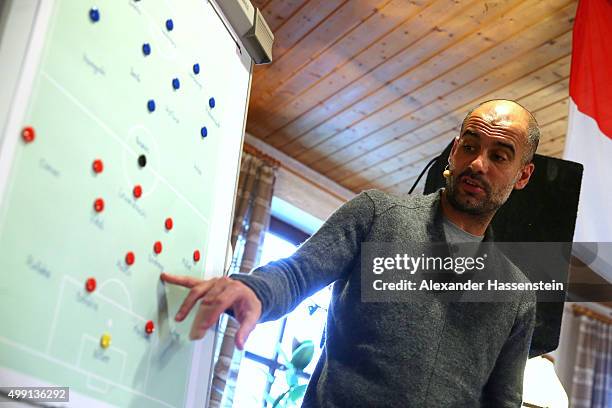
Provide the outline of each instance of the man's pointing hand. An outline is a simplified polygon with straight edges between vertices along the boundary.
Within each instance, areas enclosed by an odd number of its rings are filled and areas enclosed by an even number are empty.
[[[187,276],[180,276],[162,273],[160,278],[166,283],[178,285],[191,289],[180,308],[174,320],[181,322],[187,316],[196,303],[200,300],[196,316],[191,329],[190,338],[194,340],[202,338],[208,328],[214,325],[220,316],[226,309],[232,308],[235,319],[240,323],[240,327],[235,336],[236,347],[242,350],[247,339],[261,315],[262,305],[255,293],[247,286],[239,281],[226,277],[203,280]]]

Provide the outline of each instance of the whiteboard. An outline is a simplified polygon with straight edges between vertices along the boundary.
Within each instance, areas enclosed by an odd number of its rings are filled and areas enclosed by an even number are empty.
[[[37,0],[10,1],[3,11],[0,44],[1,77],[0,112],[0,286],[0,386],[52,385],[70,387],[70,406],[172,407],[204,406],[208,398],[215,336],[211,330],[202,341],[192,342],[188,337],[192,316],[180,324],[172,319],[187,292],[159,282],[160,271],[206,278],[222,275],[231,223],[251,76],[251,59],[238,44],[214,3],[197,0]]]

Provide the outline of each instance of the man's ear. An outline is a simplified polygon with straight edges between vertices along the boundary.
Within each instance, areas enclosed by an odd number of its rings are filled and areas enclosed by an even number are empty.
[[[459,141],[459,136],[456,136],[453,141],[453,144],[449,155],[449,159],[450,161],[450,157],[454,156],[455,153],[458,147]]]
[[[522,167],[519,177],[515,183],[514,188],[514,189],[519,190],[523,189],[528,183],[533,172],[535,168],[535,166],[532,162]]]

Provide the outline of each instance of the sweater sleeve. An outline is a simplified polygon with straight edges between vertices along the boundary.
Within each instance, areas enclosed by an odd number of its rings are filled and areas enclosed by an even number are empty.
[[[519,408],[522,404],[523,384],[524,372],[529,353],[532,335],[534,330],[536,315],[536,301],[534,292],[524,294],[518,307],[515,323],[497,359],[496,363],[487,383],[482,392],[482,407],[508,408],[513,407]]]
[[[361,243],[368,233],[374,216],[374,204],[367,192],[363,192],[337,209],[315,234],[302,244],[292,256],[275,261],[255,269],[249,274],[232,274],[230,278],[241,281],[254,291],[262,303],[262,314],[259,321],[263,322],[277,319],[290,312],[303,300],[329,284],[347,275],[359,259]]]

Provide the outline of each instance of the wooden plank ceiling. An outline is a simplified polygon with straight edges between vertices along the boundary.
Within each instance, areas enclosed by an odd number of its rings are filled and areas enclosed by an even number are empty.
[[[561,157],[566,130],[572,29],[577,0],[492,0],[488,1],[438,0],[252,0],[255,6],[261,9],[276,37],[273,64],[255,68],[247,124],[249,133],[353,191],[375,188],[399,194],[407,192],[426,163],[443,149],[457,133],[465,113],[477,102],[495,98],[515,99],[534,113],[543,132],[537,153]]]

